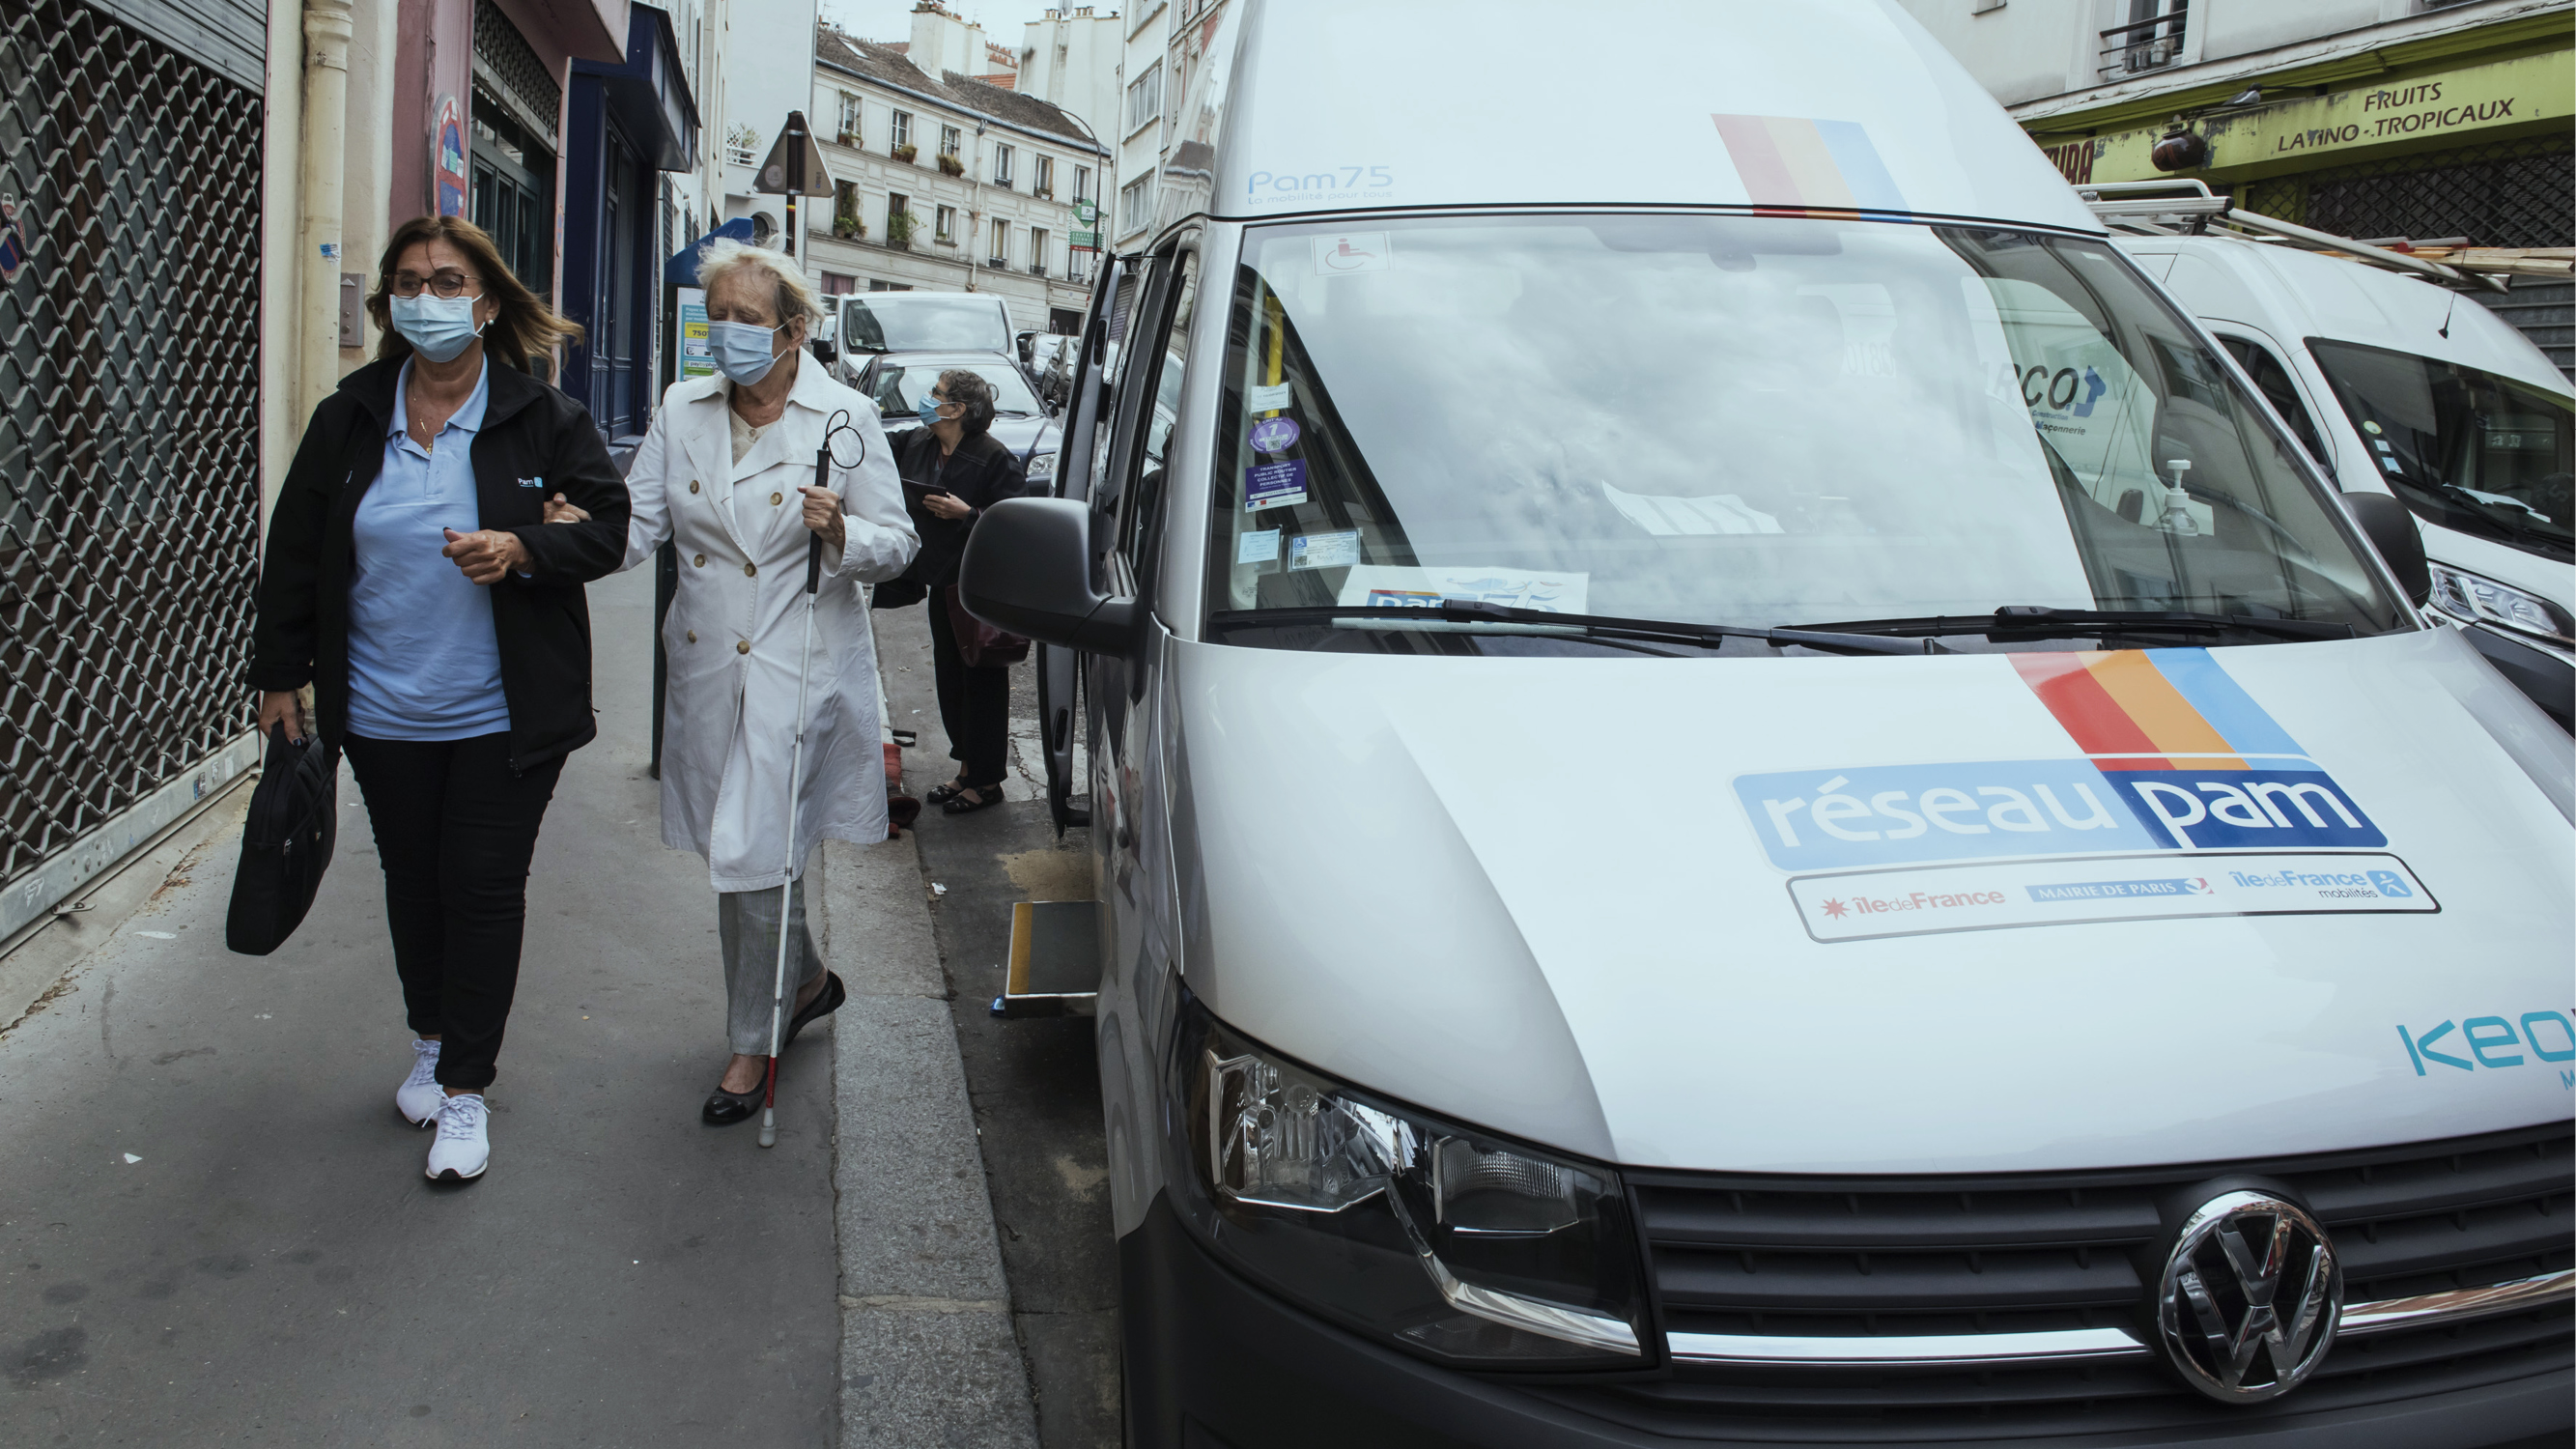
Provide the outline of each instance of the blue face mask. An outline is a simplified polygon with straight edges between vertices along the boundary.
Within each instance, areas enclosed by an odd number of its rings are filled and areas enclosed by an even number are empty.
[[[718,321],[709,323],[709,339],[715,364],[735,385],[746,386],[755,385],[772,370],[778,359],[772,348],[772,339],[779,328],[763,328],[753,324]]]
[[[926,391],[918,403],[917,414],[922,425],[929,426],[939,421],[939,411],[942,403]]]
[[[395,329],[422,356],[435,364],[452,361],[474,342],[481,330],[472,319],[476,299],[470,297],[440,298],[426,291],[416,297],[390,297],[390,313]]]

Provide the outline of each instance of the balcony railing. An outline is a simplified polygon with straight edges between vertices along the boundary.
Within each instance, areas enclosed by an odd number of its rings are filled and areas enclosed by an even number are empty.
[[[1010,269],[1010,265],[1006,258],[994,257],[986,259],[986,269],[998,271],[1006,271]]]
[[[1028,270],[1031,275],[1043,278],[1048,275],[1048,268],[1043,262],[1029,264]]]
[[[2165,67],[2178,62],[2184,48],[2188,7],[2178,0],[2168,13],[2100,31],[2099,74],[2106,80]]]
[[[752,167],[758,165],[759,157],[754,148],[727,143],[725,147],[726,164],[745,167]]]

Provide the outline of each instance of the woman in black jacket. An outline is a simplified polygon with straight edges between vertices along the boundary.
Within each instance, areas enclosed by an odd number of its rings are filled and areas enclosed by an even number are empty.
[[[421,217],[398,227],[384,252],[369,310],[384,335],[377,359],[349,374],[315,410],[272,512],[258,597],[251,682],[261,693],[259,727],[303,739],[308,727],[298,691],[313,687],[312,731],[351,762],[369,811],[385,879],[388,923],[415,1048],[411,1072],[395,1096],[404,1120],[438,1130],[426,1166],[432,1180],[473,1181],[489,1164],[485,1098],[516,984],[532,847],[565,756],[594,737],[585,585],[623,561],[628,495],[585,409],[528,373],[528,359],[580,334],[510,274],[488,234],[459,217]],[[592,521],[547,527],[542,510],[549,495],[580,504]]]
[[[971,667],[963,659],[949,606],[966,540],[985,507],[1023,493],[1023,478],[1017,457],[988,432],[995,410],[992,386],[970,369],[949,369],[923,399],[920,413],[926,424],[895,439],[894,456],[922,547],[904,579],[929,588],[928,608],[938,699],[952,757],[961,763],[957,777],[929,792],[928,800],[954,816],[998,805],[1006,769],[1009,683],[1007,665]]]

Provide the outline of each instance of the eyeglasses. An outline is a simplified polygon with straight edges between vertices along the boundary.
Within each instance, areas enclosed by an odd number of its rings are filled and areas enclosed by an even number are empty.
[[[480,280],[456,271],[442,271],[425,280],[409,272],[396,272],[390,280],[390,289],[395,296],[410,298],[419,296],[424,288],[440,299],[453,299],[465,294],[468,286]]]

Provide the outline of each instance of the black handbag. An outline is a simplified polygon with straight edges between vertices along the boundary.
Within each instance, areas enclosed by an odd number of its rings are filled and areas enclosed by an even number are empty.
[[[226,922],[226,948],[240,954],[267,955],[286,941],[308,912],[331,858],[336,836],[337,753],[310,733],[303,742],[289,742],[282,722],[273,726],[262,774],[249,804],[242,849]]]

